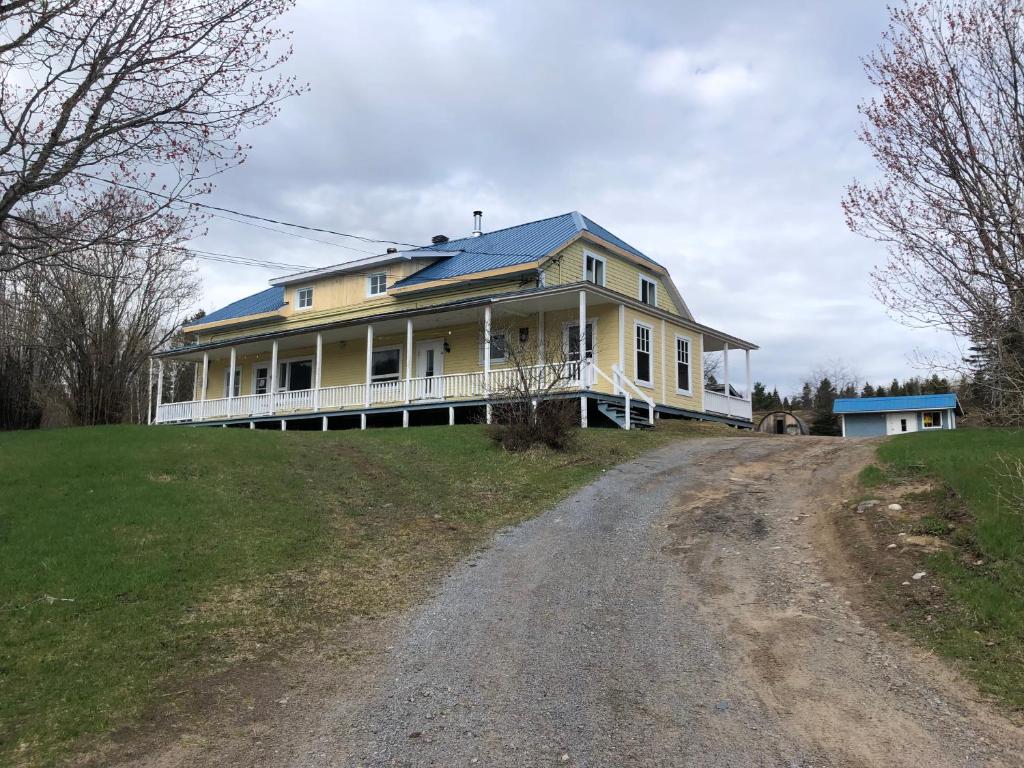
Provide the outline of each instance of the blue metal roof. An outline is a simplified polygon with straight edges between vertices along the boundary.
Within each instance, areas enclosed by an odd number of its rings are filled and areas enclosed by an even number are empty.
[[[283,286],[274,286],[265,290],[236,301],[205,316],[194,324],[202,324],[274,311],[285,305]]]
[[[578,212],[571,212],[550,218],[431,246],[419,251],[438,251],[440,259],[411,276],[396,283],[396,287],[406,287],[437,280],[457,278],[481,272],[535,262],[565,244],[582,231],[587,231],[657,266],[657,263],[610,232]]]
[[[885,397],[841,398],[836,400],[832,411],[837,414],[851,413],[870,413],[925,410],[937,410],[955,408],[957,412],[963,413],[955,393],[937,394]]]

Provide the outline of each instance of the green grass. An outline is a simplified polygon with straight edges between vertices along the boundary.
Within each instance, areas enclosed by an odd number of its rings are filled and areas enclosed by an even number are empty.
[[[917,523],[919,532],[943,536],[955,546],[953,550],[929,556],[928,571],[938,575],[948,594],[948,610],[924,612],[911,621],[914,631],[935,650],[959,661],[984,691],[998,695],[1014,707],[1024,709],[1024,508],[1010,499],[1023,488],[1005,475],[999,457],[1024,460],[1024,431],[965,429],[904,436],[885,442],[877,452],[889,472],[902,477],[925,476],[938,478],[951,493],[933,494],[934,510]]]
[[[539,451],[516,455],[495,448],[478,426],[320,433],[211,429],[115,427],[0,434],[0,764],[49,764],[172,700],[182,686],[243,660],[252,660],[357,615],[385,615],[413,602],[448,565],[478,546],[497,528],[533,516],[605,469],[669,440],[708,432],[697,427],[660,428],[656,433],[588,430],[576,451],[565,455]]]

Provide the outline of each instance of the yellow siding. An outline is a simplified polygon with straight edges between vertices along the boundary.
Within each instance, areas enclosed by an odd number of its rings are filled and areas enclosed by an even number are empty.
[[[255,332],[266,333],[281,331],[296,331],[326,322],[350,320],[389,311],[396,311],[434,306],[457,300],[521,290],[523,282],[517,279],[482,285],[458,286],[449,291],[418,297],[406,296],[400,297],[388,296],[346,307],[337,307],[326,309],[319,309],[319,295],[314,284],[314,308],[307,310],[291,312],[281,321],[261,325],[257,327],[198,334],[199,343],[228,340],[251,335]],[[334,285],[326,294],[329,301],[331,296],[343,297],[354,289],[351,279],[347,285]],[[292,295],[294,291],[288,290],[286,296]]]
[[[657,286],[656,293],[657,307],[664,311],[679,314],[681,308],[677,308],[660,275],[652,270],[648,270],[610,251],[595,244],[576,241],[555,255],[545,266],[545,285],[550,286],[578,282],[584,279],[584,251],[589,252],[605,259],[605,287],[636,300],[640,299],[639,278],[641,274],[655,282]]]

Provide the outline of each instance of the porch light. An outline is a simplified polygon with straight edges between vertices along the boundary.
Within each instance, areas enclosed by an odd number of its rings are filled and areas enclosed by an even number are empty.
[[[449,353],[451,352],[451,348],[449,343],[446,339],[443,343],[443,349],[444,353]]]

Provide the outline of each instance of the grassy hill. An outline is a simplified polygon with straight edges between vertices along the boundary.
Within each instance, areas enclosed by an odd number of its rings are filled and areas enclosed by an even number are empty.
[[[292,639],[340,623],[355,615],[380,615],[400,609],[421,595],[446,566],[481,544],[496,529],[538,513],[604,469],[671,439],[709,432],[700,426],[669,426],[654,433],[589,429],[575,452],[563,455],[540,451],[515,456],[495,448],[478,426],[317,433],[210,429],[116,427],[0,434],[0,764],[44,764],[139,716],[144,709],[170,697],[180,683],[285,646]]]
[[[1016,462],[1024,461],[1024,432],[1016,430],[965,429],[900,436],[882,443],[878,451],[880,466],[867,467],[861,479],[874,493],[918,485],[924,477],[939,481],[934,488],[905,495],[901,500],[909,509],[923,511],[923,515],[909,523],[903,521],[893,529],[940,540],[942,548],[921,558],[920,566],[939,580],[927,598],[901,587],[898,577],[889,589],[902,610],[899,623],[936,651],[957,661],[987,692],[995,693],[1016,708],[1024,708],[1024,476],[1016,472]]]

